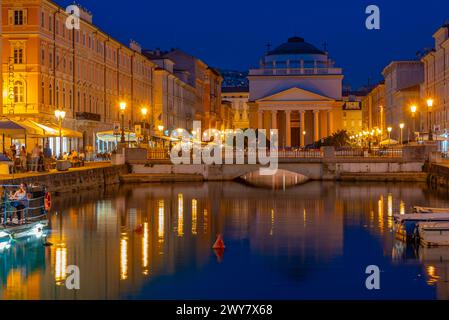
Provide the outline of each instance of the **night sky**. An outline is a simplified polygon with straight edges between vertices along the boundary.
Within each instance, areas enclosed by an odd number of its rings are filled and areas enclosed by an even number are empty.
[[[266,44],[270,43],[274,47],[286,41],[289,36],[297,35],[321,49],[323,43],[327,42],[330,55],[344,71],[346,84],[350,84],[354,89],[366,84],[371,77],[371,83],[381,80],[381,71],[392,60],[415,59],[417,51],[434,46],[432,35],[445,21],[449,21],[449,0],[408,1],[400,0],[343,0],[297,1],[281,0],[272,1],[226,0],[217,1],[205,0],[138,0],[78,0],[80,4],[92,11],[94,16],[94,23],[120,41],[127,43],[133,38],[145,48],[159,48],[163,49],[180,48],[198,57],[210,65],[218,68],[244,71],[256,65],[266,49]],[[365,8],[371,4],[379,5],[381,13],[381,30],[370,30],[365,29]],[[56,2],[64,6],[73,1],[57,0]]]

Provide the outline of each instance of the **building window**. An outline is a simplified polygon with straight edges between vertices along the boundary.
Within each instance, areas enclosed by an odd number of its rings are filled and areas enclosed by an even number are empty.
[[[14,25],[23,25],[24,23],[24,14],[23,10],[14,10]]]
[[[23,64],[23,48],[14,48],[14,55],[13,53],[14,59],[14,64]]]
[[[45,84],[43,80],[41,83],[41,103],[44,104],[45,104]]]
[[[41,27],[44,28],[45,26],[45,13],[43,12],[41,12]]]
[[[66,104],[66,93],[65,88],[63,88],[62,99],[63,110],[64,108],[65,110]]]
[[[24,86],[22,82],[20,81],[16,81],[14,84],[14,102],[17,103],[23,103],[24,101]]]
[[[53,105],[53,89],[51,83],[49,86],[49,104],[50,106]]]
[[[52,18],[50,14],[49,17],[49,30],[52,31]]]
[[[55,98],[55,103],[56,107],[59,107],[59,87],[60,86],[56,85]]]
[[[43,48],[41,51],[41,64],[44,65],[45,65],[45,51]]]

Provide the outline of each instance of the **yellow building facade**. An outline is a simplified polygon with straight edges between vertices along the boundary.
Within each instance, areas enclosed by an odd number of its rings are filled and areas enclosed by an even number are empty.
[[[46,126],[53,128],[58,125],[54,110],[62,110],[67,113],[62,126],[81,133],[83,137],[72,139],[64,138],[64,149],[94,147],[97,151],[110,150],[112,144],[96,140],[96,132],[112,130],[115,122],[119,122],[120,116],[119,104],[122,100],[128,104],[125,113],[125,127],[133,128],[134,124],[141,121],[140,111],[142,107],[150,107],[153,102],[152,92],[154,64],[142,54],[139,45],[134,42],[127,46],[112,38],[92,23],[92,14],[81,8],[79,25],[69,29],[66,24],[69,14],[61,7],[49,0],[7,0],[2,2],[2,42],[3,106],[0,110],[4,118],[18,121],[29,119]],[[54,138],[49,141],[55,155],[59,152],[58,138]],[[27,143],[32,148],[32,143]]]

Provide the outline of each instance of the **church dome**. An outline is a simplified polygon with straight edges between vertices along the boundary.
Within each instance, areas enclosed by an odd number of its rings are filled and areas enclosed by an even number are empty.
[[[318,49],[310,43],[305,42],[303,38],[299,37],[290,37],[287,42],[279,46],[273,50],[268,52],[266,56],[281,55],[294,55],[309,54],[313,54],[326,55],[326,53]]]

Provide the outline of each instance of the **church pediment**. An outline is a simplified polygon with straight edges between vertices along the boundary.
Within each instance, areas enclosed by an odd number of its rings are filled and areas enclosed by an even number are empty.
[[[279,102],[300,101],[333,101],[335,100],[326,96],[315,93],[311,91],[305,90],[298,87],[294,87],[289,89],[281,91],[272,95],[268,96],[262,98],[257,100],[257,102]]]

